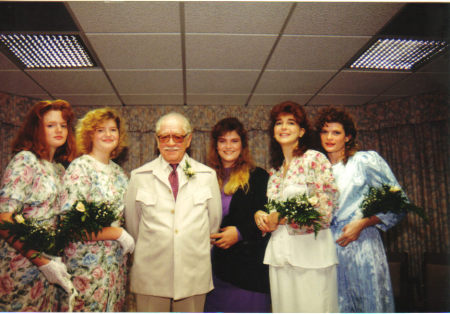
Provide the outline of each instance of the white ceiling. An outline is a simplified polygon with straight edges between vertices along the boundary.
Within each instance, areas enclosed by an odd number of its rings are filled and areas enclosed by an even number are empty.
[[[429,92],[448,92],[449,70],[448,55],[444,55],[414,73],[382,72],[345,70],[344,66],[403,7],[405,3],[379,2],[245,2],[105,1],[71,1],[65,3],[99,63],[98,68],[86,70],[20,70],[4,55],[0,53],[0,91],[21,95],[47,99],[51,97],[66,99],[74,105],[180,105],[184,104],[225,105],[271,105],[287,99],[310,105],[326,104],[355,105],[371,103]]]

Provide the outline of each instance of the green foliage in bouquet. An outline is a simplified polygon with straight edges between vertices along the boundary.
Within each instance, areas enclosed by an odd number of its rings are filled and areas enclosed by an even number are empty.
[[[92,233],[96,235],[105,227],[109,226],[119,218],[111,203],[89,202],[85,200],[81,200],[74,203],[69,211],[65,212],[62,216],[58,228],[56,238],[56,247],[61,250],[71,242],[85,241],[89,241]]]
[[[417,214],[420,217],[428,224],[428,218],[425,213],[423,208],[419,207],[414,204],[409,202],[407,198],[399,187],[391,186],[387,184],[383,184],[379,187],[370,187],[368,193],[366,194],[361,206],[363,217],[369,217],[381,213],[391,212],[396,214],[400,214],[410,212]]]
[[[322,216],[314,207],[318,202],[317,198],[315,197],[308,198],[305,194],[302,194],[288,199],[284,201],[269,200],[265,206],[265,210],[269,213],[275,211],[279,213],[279,218],[286,218],[290,224],[295,224],[299,227],[306,226],[313,227],[315,236],[317,236],[317,234],[321,228],[321,224],[320,223]]]
[[[22,249],[25,253],[30,250],[38,251],[30,256],[32,259],[41,256],[43,252],[54,256],[56,252],[55,239],[55,230],[45,224],[40,224],[36,219],[30,218],[24,218],[22,214],[15,212],[12,216],[13,222],[3,221],[0,225],[0,230],[7,230],[13,243],[17,241],[22,242]]]

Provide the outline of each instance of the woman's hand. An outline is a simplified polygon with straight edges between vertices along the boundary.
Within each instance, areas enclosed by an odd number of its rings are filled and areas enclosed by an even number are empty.
[[[135,246],[135,242],[132,236],[124,229],[122,229],[122,233],[121,234],[116,240],[118,242],[119,242],[123,249],[123,255],[125,255],[128,253],[132,254],[134,250]]]
[[[234,226],[228,226],[220,229],[220,233],[213,234],[209,237],[212,239],[217,239],[214,241],[211,243],[218,247],[223,249],[227,249],[234,245],[234,244],[238,242],[239,238],[239,234],[237,228]]]
[[[374,216],[370,217],[352,221],[343,228],[341,236],[336,240],[336,243],[343,247],[347,246],[350,243],[358,239],[362,230],[367,227],[380,223],[382,221],[378,217]]]
[[[256,226],[264,233],[271,232],[277,229],[278,225],[278,219],[279,213],[276,212],[269,214],[263,211],[259,210],[254,214],[254,215]]]

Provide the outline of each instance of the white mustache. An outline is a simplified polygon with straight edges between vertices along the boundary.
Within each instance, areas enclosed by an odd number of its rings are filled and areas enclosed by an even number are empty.
[[[166,151],[179,151],[179,148],[171,147],[167,147],[162,150]]]

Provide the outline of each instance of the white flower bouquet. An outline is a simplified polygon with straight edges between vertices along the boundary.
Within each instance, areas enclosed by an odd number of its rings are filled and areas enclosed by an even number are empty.
[[[32,218],[26,218],[21,214],[22,210],[21,210],[12,214],[12,222],[4,221],[0,224],[0,230],[7,230],[12,243],[18,241],[22,242],[22,250],[25,252],[32,250],[37,251],[30,256],[33,258],[40,257],[43,252],[50,255],[56,255],[55,238],[55,230],[49,224],[40,222],[36,219]]]
[[[269,200],[264,209],[269,213],[275,212],[279,213],[279,220],[286,218],[287,221],[293,229],[298,229],[302,227],[308,227],[316,236],[322,227],[321,223],[322,215],[315,207],[318,203],[319,200],[315,196],[309,197],[305,194],[301,194],[283,201]]]
[[[119,219],[114,206],[108,202],[89,202],[85,200],[79,200],[72,205],[71,209],[63,213],[58,226],[56,237],[56,242],[58,249],[63,249],[71,242],[88,241],[90,234],[94,233],[96,235],[105,227],[111,226],[112,223]]]
[[[428,218],[425,213],[423,208],[417,206],[409,201],[402,191],[400,187],[388,185],[389,184],[383,184],[379,187],[370,187],[361,204],[361,210],[363,218],[372,216],[381,213],[391,212],[396,214],[400,214],[410,212],[417,214],[420,217],[428,224]]]

